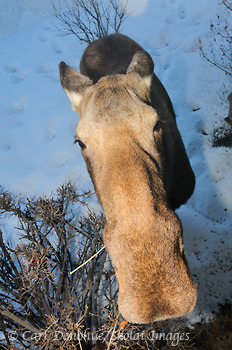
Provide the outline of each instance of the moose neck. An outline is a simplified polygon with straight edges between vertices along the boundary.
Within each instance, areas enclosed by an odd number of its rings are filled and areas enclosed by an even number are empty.
[[[161,215],[166,211],[167,205],[165,188],[160,174],[162,174],[162,164],[158,161],[154,162],[146,153],[137,147],[130,148],[130,152],[126,152],[122,146],[121,148],[115,148],[115,151],[111,151],[110,157],[105,159],[102,167],[101,176],[101,181],[98,181],[98,191],[105,213],[108,223],[113,222],[117,222],[128,227],[134,225],[144,227],[144,223],[154,225],[157,215]]]

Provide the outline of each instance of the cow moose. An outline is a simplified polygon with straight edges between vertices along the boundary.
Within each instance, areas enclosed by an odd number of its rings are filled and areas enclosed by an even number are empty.
[[[151,56],[135,42],[126,36],[119,34],[113,34],[92,42],[85,51],[80,62],[80,73],[63,62],[59,65],[61,83],[69,98],[74,110],[78,112],[80,119],[76,129],[76,140],[79,144],[97,195],[107,217],[103,235],[105,246],[113,262],[119,286],[118,306],[122,316],[128,321],[134,323],[145,323],[183,316],[194,308],[197,296],[196,286],[191,278],[183,246],[182,225],[174,210],[187,201],[194,191],[195,178],[181,137],[177,127],[173,107],[167,92],[153,71],[154,65]]]

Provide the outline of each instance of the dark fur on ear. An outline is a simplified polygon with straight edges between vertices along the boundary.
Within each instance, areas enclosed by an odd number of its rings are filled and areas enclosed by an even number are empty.
[[[59,65],[60,75],[60,79],[62,86],[67,94],[74,110],[78,112],[79,112],[80,103],[82,99],[84,93],[86,89],[92,85],[92,80],[78,72],[73,68],[67,65],[63,62],[62,61]]]
[[[67,65],[63,62],[60,62],[59,66],[61,83],[63,87],[66,91],[73,92],[82,93],[84,89],[88,88],[87,87],[92,85],[92,81],[87,77],[83,75],[78,72],[73,68]]]
[[[136,52],[133,57],[131,62],[127,70],[127,73],[134,72],[135,72],[141,76],[141,77],[145,77],[153,75],[154,65],[153,61],[151,57],[146,51],[142,50],[141,50],[137,52]]]
[[[80,64],[80,72],[84,75],[88,76],[93,82],[95,84],[101,77],[114,74],[126,74],[128,68],[131,62],[133,57],[136,52],[142,50],[142,47],[132,40],[126,36],[118,33],[114,33],[114,34],[104,37],[93,42],[87,47],[81,59]]]

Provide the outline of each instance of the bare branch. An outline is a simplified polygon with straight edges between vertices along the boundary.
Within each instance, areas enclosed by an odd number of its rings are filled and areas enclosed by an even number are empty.
[[[11,313],[10,311],[6,310],[4,310],[1,306],[0,308],[0,312],[2,315],[11,319],[18,324],[24,328],[30,330],[31,332],[38,333],[40,332],[40,330],[34,327],[19,317]]]
[[[207,46],[211,49],[206,51],[206,50],[201,40],[199,40],[199,44],[200,50],[202,57],[217,68],[221,70],[232,80],[232,27],[231,23],[232,11],[232,2],[228,0],[223,0],[222,4],[227,8],[228,12],[228,19],[222,21],[219,15],[217,17],[217,23],[211,23],[211,29],[214,34],[214,40]]]
[[[106,0],[65,0],[65,9],[64,11],[60,5],[57,7],[53,4],[54,13],[61,25],[55,27],[64,35],[74,34],[81,42],[89,43],[98,38],[101,38],[113,32],[119,32],[120,29],[124,21],[128,18],[127,7],[127,1],[124,1],[121,5],[118,0],[108,0],[108,5]]]

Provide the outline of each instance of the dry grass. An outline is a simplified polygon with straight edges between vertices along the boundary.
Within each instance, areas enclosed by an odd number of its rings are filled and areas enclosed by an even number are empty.
[[[232,350],[232,304],[226,304],[221,306],[220,310],[213,320],[206,324],[197,324],[193,330],[190,335],[190,343],[194,346],[193,349],[200,350]]]

